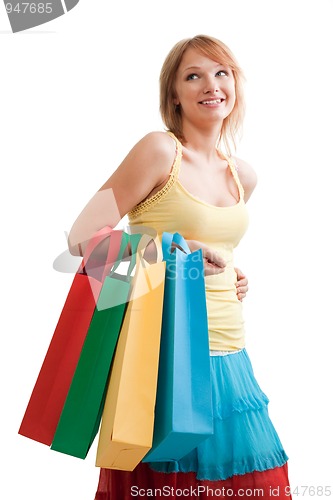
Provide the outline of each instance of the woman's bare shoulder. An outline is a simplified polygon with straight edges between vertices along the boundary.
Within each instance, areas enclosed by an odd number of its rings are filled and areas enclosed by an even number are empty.
[[[232,157],[237,168],[237,172],[241,183],[244,189],[244,196],[246,202],[250,197],[257,184],[257,175],[253,167],[247,162],[237,157]]]
[[[169,173],[174,161],[176,153],[176,145],[175,141],[168,133],[161,131],[152,131],[143,136],[134,146],[127,157],[124,162],[128,168],[134,168],[139,175],[148,175],[155,185],[157,185],[164,180]]]
[[[169,160],[174,157],[175,153],[175,141],[168,133],[160,131],[152,131],[143,136],[141,140],[135,145],[133,149],[142,154],[146,154],[152,157],[157,155],[161,160],[165,159]]]

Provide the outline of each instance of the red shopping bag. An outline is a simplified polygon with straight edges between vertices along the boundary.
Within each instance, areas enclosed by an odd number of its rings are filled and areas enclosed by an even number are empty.
[[[110,227],[105,227],[96,233],[89,243],[79,268],[75,276],[64,305],[39,374],[29,401],[19,430],[19,434],[50,446],[52,442],[55,432],[85,339],[95,308],[97,299],[104,279],[110,268],[117,258],[121,241],[122,231],[115,231]],[[107,256],[97,262],[94,256],[94,251],[98,245],[108,237],[110,238]]]

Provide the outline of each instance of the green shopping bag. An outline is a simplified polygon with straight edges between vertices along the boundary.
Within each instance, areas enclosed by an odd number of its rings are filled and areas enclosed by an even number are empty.
[[[80,458],[85,458],[98,431],[103,408],[108,378],[112,360],[122,323],[128,300],[132,279],[131,274],[136,262],[136,250],[142,235],[138,234],[130,235],[123,232],[121,245],[117,260],[111,269],[109,276],[105,278],[87,334],[75,372],[56,430],[51,449]],[[115,272],[124,254],[125,249],[129,244],[131,249],[131,259],[126,276]]]

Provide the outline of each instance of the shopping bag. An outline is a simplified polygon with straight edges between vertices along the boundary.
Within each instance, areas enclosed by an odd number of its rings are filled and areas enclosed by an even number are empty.
[[[148,266],[143,259],[141,252],[147,242],[151,241],[151,237],[141,239],[137,255],[136,269],[128,307],[126,311],[114,358],[104,407],[97,451],[96,466],[100,467],[132,471],[152,446],[152,442],[160,343],[164,288],[165,274],[165,262],[159,261]]]
[[[96,233],[89,243],[79,268],[75,275],[41,368],[28,404],[18,433],[49,446],[52,441],[69,388],[91,320],[104,277],[115,260],[118,254],[121,240],[121,231],[114,231],[109,227],[105,227]],[[98,264],[94,253],[100,243],[110,236],[109,248],[107,256],[99,259]]]
[[[114,352],[128,299],[132,278],[131,273],[135,265],[136,248],[141,236],[137,234],[130,235],[123,231],[121,247],[117,261],[111,269],[110,274],[105,278],[88,331],[71,384],[56,430],[52,443],[51,449],[80,458],[85,458],[97,433],[100,421],[107,381]],[[122,253],[129,244],[131,246],[132,254],[127,274],[123,275],[116,272],[120,262]]]
[[[213,433],[212,401],[211,388],[207,315],[202,250],[191,253],[184,239],[178,234],[162,233],[163,257],[166,261],[166,274],[162,326],[161,342],[153,442],[152,448],[144,458],[144,462],[172,461],[180,459]],[[172,253],[171,246],[172,242],[183,249],[176,248]]]

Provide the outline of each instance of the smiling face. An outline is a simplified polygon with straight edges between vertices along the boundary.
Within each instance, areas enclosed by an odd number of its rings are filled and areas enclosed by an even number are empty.
[[[205,124],[214,123],[221,125],[224,119],[230,114],[234,107],[236,99],[235,82],[231,69],[227,66],[209,58],[193,48],[188,48],[184,54],[176,74],[174,104],[180,105],[183,127],[188,122],[201,126]]]

